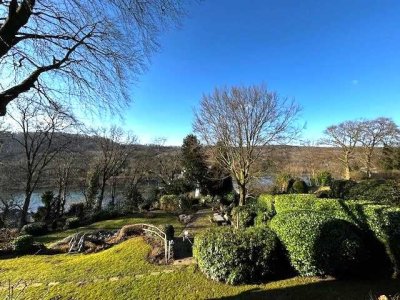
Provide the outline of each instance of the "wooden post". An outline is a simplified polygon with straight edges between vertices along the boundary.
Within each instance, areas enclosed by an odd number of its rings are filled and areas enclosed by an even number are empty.
[[[168,261],[168,241],[166,237],[165,238],[164,240],[165,244],[165,262],[167,265]]]

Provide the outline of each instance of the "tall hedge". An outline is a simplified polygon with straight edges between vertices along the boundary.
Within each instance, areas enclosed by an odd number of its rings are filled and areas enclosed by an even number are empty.
[[[292,266],[303,276],[326,275],[332,275],[340,277],[354,273],[362,273],[362,267],[368,260],[370,256],[357,227],[346,221],[337,219],[328,213],[306,210],[300,211],[290,211],[279,214],[274,217],[271,222],[271,227],[276,233],[288,252]]]
[[[279,240],[274,232],[267,228],[256,227],[248,228],[244,230],[236,230],[231,227],[219,227],[210,229],[196,236],[193,248],[193,253],[198,263],[199,268],[208,277],[214,280],[223,281],[230,284],[234,284],[254,282],[263,279],[276,277],[281,271],[286,271],[284,258]]]

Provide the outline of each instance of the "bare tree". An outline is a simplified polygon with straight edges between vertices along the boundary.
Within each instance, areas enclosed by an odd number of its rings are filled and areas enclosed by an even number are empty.
[[[61,107],[57,106],[35,106],[32,101],[26,101],[23,99],[15,103],[15,105],[10,111],[8,115],[10,122],[10,127],[15,129],[12,138],[23,148],[24,158],[20,165],[25,178],[24,181],[24,199],[19,226],[21,227],[25,224],[28,210],[32,194],[36,189],[46,169],[54,158],[68,145],[70,141],[64,138],[60,138],[60,133],[66,131],[76,124],[75,120],[68,114],[63,111]]]
[[[324,132],[325,138],[321,140],[322,144],[334,146],[340,148],[340,154],[338,158],[342,164],[345,170],[344,175],[345,179],[350,179],[351,175],[351,161],[353,157],[357,144],[359,143],[362,132],[362,127],[360,121],[346,121],[337,125],[333,125],[328,127]]]
[[[108,129],[103,128],[96,130],[94,136],[100,148],[100,155],[96,162],[99,175],[99,193],[96,205],[96,210],[101,210],[103,202],[106,185],[110,179],[120,174],[126,165],[127,160],[133,149],[133,144],[137,142],[137,137],[131,134],[126,134],[120,127],[113,126]]]
[[[253,175],[252,170],[253,164],[260,158],[267,145],[286,143],[298,135],[299,129],[294,123],[300,110],[299,106],[292,101],[280,97],[275,93],[268,91],[264,85],[258,86],[215,89],[212,94],[203,96],[199,110],[195,113],[194,130],[207,144],[212,146],[213,155],[218,162],[231,173],[239,188],[240,198],[240,205],[245,204],[249,183]]]
[[[368,178],[371,177],[372,160],[373,158],[375,148],[380,146],[393,144],[398,139],[400,135],[400,131],[398,127],[394,121],[388,118],[382,117],[376,119],[370,120],[365,120],[360,123],[361,128],[360,141],[363,151],[363,161]]]
[[[74,176],[78,175],[78,168],[77,164],[81,162],[83,159],[80,154],[69,149],[66,151],[64,151],[53,161],[52,166],[54,174],[55,182],[55,186],[57,187],[56,202],[56,210],[55,212],[57,216],[61,216],[64,214],[65,206],[70,186],[72,182]]]
[[[36,92],[36,100],[55,102],[63,101],[63,105],[77,102],[87,108],[117,108],[129,99],[126,86],[130,82],[145,69],[151,53],[158,49],[158,35],[171,24],[177,24],[184,11],[183,2],[176,0],[153,0],[149,1],[133,0],[90,1],[66,0],[7,0],[0,3],[0,115],[4,116],[9,103],[28,91]]]
[[[167,186],[171,184],[177,177],[182,171],[181,154],[180,149],[175,149],[169,150],[165,145],[167,139],[163,137],[160,137],[153,140],[155,141],[149,146],[155,149],[155,154],[147,158],[148,164],[148,174],[156,177],[162,185]]]

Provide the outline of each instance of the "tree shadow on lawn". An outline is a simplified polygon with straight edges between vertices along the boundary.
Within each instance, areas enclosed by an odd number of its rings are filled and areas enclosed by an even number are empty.
[[[378,299],[379,295],[394,296],[400,293],[400,280],[389,279],[389,280],[362,281],[348,280],[334,280],[324,281],[289,287],[278,288],[269,290],[264,290],[261,288],[256,288],[231,296],[216,298],[208,298],[211,299],[222,299],[226,300],[233,299],[272,299],[277,300],[300,299],[305,299],[309,300],[318,299],[330,299],[357,300],[362,299],[369,300]]]

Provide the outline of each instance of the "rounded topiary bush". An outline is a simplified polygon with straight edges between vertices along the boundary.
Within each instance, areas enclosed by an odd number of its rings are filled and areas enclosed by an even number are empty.
[[[198,263],[200,270],[208,277],[214,280],[221,281],[231,284],[235,284],[253,282],[268,278],[273,278],[280,274],[284,269],[285,264],[284,257],[281,246],[277,237],[271,230],[265,227],[258,227],[248,228],[244,230],[236,230],[231,227],[220,227],[210,229],[196,236],[193,248],[193,253]]]
[[[363,241],[363,237],[361,231],[355,226],[347,221],[336,219],[330,214],[308,210],[301,211],[290,211],[281,213],[275,216],[271,222],[271,227],[276,233],[288,252],[291,264],[301,276],[328,275],[332,275],[338,277],[348,276],[362,273],[363,265],[366,264],[370,256],[368,250]]]
[[[27,224],[22,227],[21,232],[22,234],[27,235],[38,236],[46,234],[48,232],[48,228],[46,223],[42,222],[36,222],[28,224]]]
[[[14,239],[12,244],[13,246],[14,251],[19,254],[26,254],[31,253],[34,249],[34,240],[32,235],[25,234],[25,235],[18,236],[18,237]]]
[[[297,179],[299,180],[295,180],[293,183],[291,190],[292,193],[300,194],[304,194],[308,192],[308,185],[304,182],[306,181],[301,180]]]

